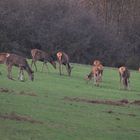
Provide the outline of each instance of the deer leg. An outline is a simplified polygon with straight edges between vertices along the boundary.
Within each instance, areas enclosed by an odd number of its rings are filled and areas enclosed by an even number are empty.
[[[20,67],[20,70],[18,78],[21,82],[22,81],[24,80],[24,74],[23,69],[24,68]]]
[[[33,59],[32,58],[31,67],[32,68],[33,63]]]
[[[59,72],[61,76],[61,64],[59,62]]]
[[[41,72],[43,72],[45,62],[43,62],[42,68]]]
[[[62,72],[63,74],[64,72],[64,65],[61,66]]]
[[[69,77],[70,75],[70,70],[68,64],[66,64],[66,68],[68,75]]]
[[[37,73],[37,71],[36,60],[35,62],[34,60],[34,65]]]
[[[125,90],[127,89],[127,82],[125,78],[122,78],[122,83],[124,91]]]
[[[66,67],[66,70],[69,76],[68,68],[67,63],[65,67]]]
[[[36,70],[37,73],[37,71],[36,60],[32,59],[31,65],[31,69],[33,64]]]
[[[18,80],[20,80],[20,76],[21,70],[20,68],[18,75]]]
[[[48,66],[46,62],[43,62],[42,71],[43,73],[44,65],[46,65],[46,67],[49,73],[49,69]]]
[[[94,83],[95,87],[97,83],[96,80],[96,75],[94,75]]]
[[[45,64],[48,71],[49,73],[49,68],[46,62]]]
[[[46,62],[46,66],[48,70],[48,72],[50,72],[49,69],[48,64]]]
[[[99,80],[99,75],[96,75],[96,80],[95,78],[96,82],[96,86],[99,86],[99,82],[100,78]]]
[[[8,76],[7,74],[8,79],[14,80],[12,77],[12,66],[10,65],[7,66],[8,72]]]
[[[120,82],[119,89],[122,89],[123,80],[122,79],[121,74],[120,77]]]
[[[132,89],[130,87],[130,82],[128,78],[128,90]]]

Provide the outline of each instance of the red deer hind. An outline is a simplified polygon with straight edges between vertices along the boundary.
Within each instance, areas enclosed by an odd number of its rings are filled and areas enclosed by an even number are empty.
[[[25,70],[27,72],[30,79],[31,80],[33,81],[34,80],[34,76],[33,72],[28,64],[27,60],[23,57],[15,54],[8,54],[6,61],[7,68],[8,72],[8,78],[13,80],[11,70],[12,72],[12,67],[15,66],[19,67],[20,71],[19,73],[19,77],[17,77],[21,79],[19,80],[23,80],[23,76],[24,76],[23,70]]]
[[[93,66],[98,66],[101,71],[101,75],[103,75],[103,66],[100,60],[94,60],[93,62]]]
[[[45,64],[46,64],[47,67],[47,61],[48,63],[49,61],[56,70],[56,64],[53,58],[54,57],[49,54],[41,50],[37,49],[32,49],[31,52],[32,59],[31,66],[31,68],[33,63],[37,72],[36,60],[37,61],[43,61],[42,72]]]
[[[94,78],[94,81],[96,83],[98,82],[99,83],[99,81],[101,82],[102,81],[103,72],[104,68],[100,60],[95,60],[93,61],[93,67],[92,67],[92,71],[87,75],[87,77],[84,79],[87,80],[87,82],[91,80]],[[95,73],[95,68],[97,68],[99,73],[99,76],[96,76],[94,73]],[[98,79],[97,77],[99,77],[99,81],[97,79]],[[97,70],[96,71],[97,71]],[[94,77],[95,76],[95,77]],[[96,79],[96,80],[95,80]],[[95,81],[96,81],[96,82]]]
[[[94,80],[94,84],[95,86],[99,86],[99,85],[101,81],[103,69],[103,66],[101,64],[98,66],[94,66],[93,65],[92,70],[86,78],[87,82],[88,81],[92,80],[93,77]]]
[[[62,72],[62,65],[65,65],[67,71],[69,76],[71,76],[71,72],[73,67],[70,66],[69,61],[69,57],[66,53],[62,52],[58,52],[57,55],[57,60],[59,64],[59,72],[61,76],[62,74],[61,70]]]
[[[125,89],[129,89],[130,87],[129,86],[130,80],[129,82],[130,75],[130,71],[127,69],[128,68],[123,66],[119,68],[120,84],[120,88],[122,84],[124,88]]]

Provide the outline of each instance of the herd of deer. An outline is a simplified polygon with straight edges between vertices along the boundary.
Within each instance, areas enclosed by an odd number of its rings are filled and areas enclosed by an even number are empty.
[[[56,61],[55,63],[56,59],[59,65],[59,72],[61,76],[62,74],[62,65],[65,65],[67,72],[70,77],[71,74],[72,67],[69,62],[69,57],[66,53],[59,51],[61,52],[57,52],[56,56],[50,54],[38,49],[32,49],[31,52],[32,59],[31,66],[32,67],[33,63],[37,72],[37,68],[36,63],[39,59],[39,61],[43,61],[42,72],[45,64],[48,68],[47,63],[48,61],[56,70]],[[13,80],[11,70],[12,72],[12,67],[15,66],[19,67],[19,72],[18,79],[22,81],[24,80],[24,69],[28,74],[29,77],[33,82],[34,78],[34,73],[30,67],[26,59],[26,58],[23,57],[16,54],[10,53],[0,53],[0,64],[6,64],[8,73],[7,77],[12,80]],[[95,86],[99,86],[100,82],[102,81],[103,71],[103,67],[102,63],[98,60],[94,60],[91,72],[89,73],[85,79],[87,80],[87,82],[92,80],[93,78],[94,84]],[[127,67],[126,67],[123,66],[118,69],[120,78],[120,86],[122,85],[124,89],[129,89],[129,81],[130,73]]]

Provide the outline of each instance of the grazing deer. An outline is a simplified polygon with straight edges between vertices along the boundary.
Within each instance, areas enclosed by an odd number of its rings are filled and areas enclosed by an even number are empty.
[[[130,87],[129,86],[130,80],[129,82],[130,75],[130,71],[127,69],[128,68],[123,66],[119,68],[120,84],[120,88],[122,84],[124,88],[125,89],[129,89]]]
[[[19,67],[20,71],[19,72],[19,77],[17,77],[21,80],[23,80],[23,76],[24,76],[23,70],[25,70],[27,72],[30,79],[31,80],[33,81],[34,79],[34,74],[33,73],[35,72],[33,72],[28,64],[27,60],[23,57],[15,54],[8,54],[7,57],[6,62],[8,73],[7,77],[12,80],[13,80],[11,70],[12,72],[12,67],[15,66]]]
[[[38,61],[43,61],[42,72],[43,70],[45,63],[47,67],[47,61],[48,63],[49,61],[56,70],[56,64],[52,56],[49,54],[41,50],[37,49],[32,49],[31,52],[32,57],[31,68],[33,63],[37,72],[37,70],[36,61],[40,60]]]
[[[0,53],[0,64],[5,64],[6,62],[6,60],[9,55],[9,53]],[[1,76],[1,71],[0,74]]]
[[[102,66],[103,67],[99,66],[101,67],[98,66],[94,66],[93,65],[92,70],[89,74],[85,79],[87,80],[87,82],[93,79],[92,78],[94,79],[94,84],[95,86],[99,86],[99,84],[101,81],[102,73],[103,69],[100,69],[104,67]]]
[[[57,55],[57,60],[59,64],[59,72],[61,76],[62,72],[61,74],[62,66],[63,65],[65,65],[67,71],[69,76],[71,76],[71,72],[73,67],[70,66],[69,61],[69,57],[66,53],[62,52],[58,52]]]

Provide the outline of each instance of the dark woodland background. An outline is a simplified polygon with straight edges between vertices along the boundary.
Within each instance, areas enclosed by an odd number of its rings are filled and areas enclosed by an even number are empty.
[[[114,66],[116,67],[123,64],[131,68],[136,69],[140,66],[140,0],[0,0],[0,52],[11,52],[19,54],[26,57],[30,58],[30,49],[35,48],[41,49],[45,51],[54,53],[58,51],[58,50],[62,50],[69,54],[71,62],[91,64],[94,59],[100,59],[104,65],[109,66]]]

